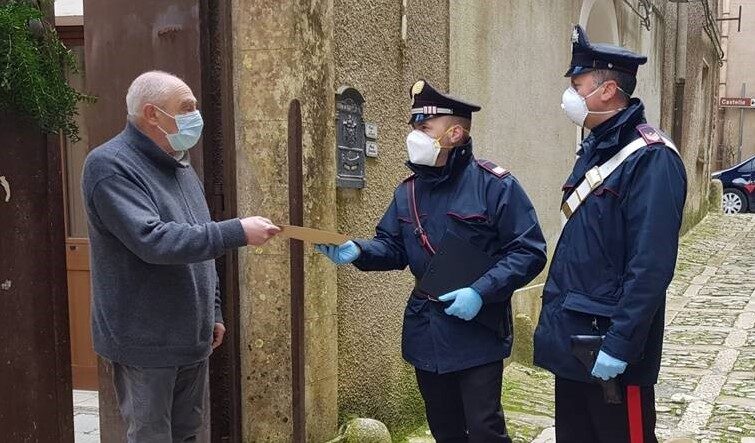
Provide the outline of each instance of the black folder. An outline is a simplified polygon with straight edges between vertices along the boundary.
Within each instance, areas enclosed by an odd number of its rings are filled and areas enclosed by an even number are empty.
[[[435,255],[431,258],[426,270],[416,287],[420,292],[435,299],[449,292],[469,286],[481,277],[497,263],[498,259],[494,258],[451,231],[447,231],[442,238]],[[507,336],[506,313],[506,303],[493,303],[484,305],[478,314],[473,320],[495,331],[503,336]],[[446,306],[450,306],[451,302],[446,302]]]

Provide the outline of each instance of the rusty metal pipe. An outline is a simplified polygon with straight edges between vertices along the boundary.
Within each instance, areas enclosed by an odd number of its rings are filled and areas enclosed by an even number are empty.
[[[291,335],[292,371],[292,403],[293,425],[293,442],[298,443],[304,443],[306,439],[305,412],[305,354],[304,331],[304,249],[302,241],[291,239],[290,246]],[[303,226],[303,221],[302,122],[300,102],[295,99],[289,104],[288,123],[289,208],[289,221],[290,225]]]

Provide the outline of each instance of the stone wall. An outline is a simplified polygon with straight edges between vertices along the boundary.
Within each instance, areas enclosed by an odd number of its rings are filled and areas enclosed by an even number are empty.
[[[673,61],[673,41],[668,40],[668,24],[665,18],[665,3],[651,14],[651,30],[644,29],[637,17],[622,1],[596,0],[557,2],[502,2],[451,0],[450,91],[482,104],[483,109],[475,119],[472,131],[478,156],[486,157],[510,169],[522,184],[535,205],[551,254],[560,231],[559,208],[562,183],[569,174],[575,159],[575,150],[581,134],[560,109],[561,95],[569,83],[564,76],[571,57],[570,35],[573,23],[582,23],[593,41],[619,44],[648,55],[648,63],[640,68],[635,95],[644,101],[648,122],[670,129],[673,120],[667,117],[673,110],[673,83],[667,79],[669,53]],[[531,359],[531,325],[537,321],[544,274],[527,288],[514,294],[514,306],[518,315],[514,357],[528,363]]]
[[[334,149],[333,10],[331,1],[234,0],[234,64],[237,141],[237,180],[240,215],[262,214],[281,224],[288,222],[287,111],[290,99],[301,99],[303,120],[305,225],[335,229]],[[240,267],[243,431],[244,441],[288,441],[292,432],[289,262],[287,241],[277,239],[260,248],[247,248],[239,253]],[[337,330],[335,270],[307,245],[305,262],[306,288],[305,320],[307,358],[306,363],[307,432],[309,441],[326,441],[337,431]]]
[[[741,31],[737,31],[737,21],[722,22],[723,34],[728,37],[727,57],[727,61],[725,65],[725,74],[720,81],[725,82],[723,94],[727,97],[741,97],[742,83],[746,84],[745,97],[755,97],[755,78],[752,74],[755,70],[755,47],[752,43],[755,39],[755,0],[726,0],[724,10],[721,15],[722,18],[734,18],[738,16],[740,4],[742,8],[742,14]],[[755,109],[748,109],[743,112],[734,108],[726,108],[724,112],[723,145],[723,169],[736,163],[739,157],[740,135],[740,117],[744,116],[743,129],[743,141],[741,159],[744,160],[755,155]]]
[[[570,25],[583,19],[595,33],[650,56],[650,62],[641,68],[637,93],[646,103],[648,120],[672,132],[675,78],[686,78],[684,127],[679,142],[691,182],[684,226],[698,221],[708,209],[711,132],[710,116],[718,76],[715,54],[702,29],[701,4],[673,6],[655,0],[650,30],[641,27],[638,19],[621,0],[498,2],[479,0],[376,0],[369,2],[350,0],[297,1],[234,0],[234,27],[238,190],[240,214],[265,214],[281,224],[287,222],[286,113],[290,99],[302,100],[304,121],[305,225],[340,231],[354,237],[371,237],[399,182],[407,176],[404,139],[408,131],[409,87],[418,77],[484,106],[475,117],[472,130],[476,153],[512,170],[533,200],[552,251],[559,232],[558,210],[561,185],[572,167],[579,133],[560,110],[561,94],[569,83],[563,76],[570,59]],[[401,360],[400,339],[404,304],[414,281],[408,272],[361,273],[351,267],[336,268],[308,247],[306,259],[307,407],[309,440],[322,441],[334,436],[338,421],[351,416],[367,416],[383,421],[399,436],[424,418],[412,368]],[[278,239],[261,248],[248,248],[240,254],[242,369],[245,441],[285,441],[291,433],[289,282],[287,242]],[[365,121],[378,124],[379,157],[366,160],[366,188],[359,190],[335,189],[334,93],[344,84],[358,89],[365,97]],[[515,357],[527,363],[531,358],[531,334],[539,309],[543,275],[513,297],[517,314]],[[593,6],[616,24],[589,23],[589,12]]]
[[[685,82],[683,123],[681,139],[676,141],[685,163],[688,181],[688,190],[682,231],[686,232],[695,225],[707,214],[710,183],[711,163],[713,159],[713,149],[716,138],[715,111],[717,104],[719,66],[714,45],[703,29],[705,18],[702,4],[692,3],[679,8],[680,20],[685,28],[682,33],[679,48],[685,56],[676,67],[678,78],[683,78]],[[716,2],[709,2],[715,14]]]
[[[409,89],[416,79],[424,78],[441,89],[448,88],[448,5],[446,0],[413,0],[404,2],[393,0],[334,0],[334,50],[336,86],[349,85],[359,90],[365,98],[365,120],[379,126],[379,158],[366,160],[366,188],[359,190],[338,189],[338,226],[340,231],[356,237],[372,237],[376,225],[391,201],[394,189],[410,173],[404,165],[406,158],[405,141],[410,104]],[[410,272],[362,273],[351,267],[342,267],[338,272],[339,366],[339,409],[342,417],[353,415],[376,418],[384,422],[398,435],[423,419],[423,405],[417,391],[413,369],[402,360],[400,347],[401,327],[405,303],[414,282]],[[402,20],[406,20],[406,30],[402,31]]]
[[[677,66],[677,8],[656,0],[650,15],[650,30],[646,29],[633,11],[621,0],[592,0],[561,2],[491,2],[483,0],[450,0],[450,88],[452,92],[480,103],[484,108],[475,118],[472,131],[478,156],[486,157],[511,170],[532,199],[552,253],[560,230],[558,211],[561,196],[560,189],[575,160],[574,150],[581,134],[564,116],[560,107],[561,95],[569,82],[562,76],[569,64],[571,44],[569,37],[573,23],[581,23],[593,40],[622,45],[648,56],[648,63],[640,67],[635,95],[644,101],[648,122],[672,133],[674,121],[674,78],[687,78],[688,86],[685,95],[684,129],[681,143],[689,177],[689,193],[684,225],[685,231],[703,217],[707,211],[710,152],[714,128],[711,121],[717,76],[715,52],[702,31],[702,5],[683,6],[679,22],[683,25],[680,66]],[[514,306],[518,315],[514,358],[530,362],[531,323],[536,322],[540,304],[542,275],[528,287],[514,295]],[[709,67],[703,80],[703,66]]]

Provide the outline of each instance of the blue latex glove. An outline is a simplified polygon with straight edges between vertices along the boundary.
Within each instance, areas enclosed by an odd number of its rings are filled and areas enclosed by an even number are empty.
[[[467,287],[442,295],[437,299],[443,302],[454,302],[445,311],[446,314],[455,316],[464,320],[468,321],[474,318],[479,312],[482,307],[483,303],[482,297],[474,289]]]
[[[348,264],[356,260],[360,256],[361,251],[357,244],[352,241],[348,241],[340,245],[329,245],[319,244],[315,245],[315,249],[319,252],[325,255],[334,263],[338,265]]]
[[[615,377],[625,371],[627,363],[621,360],[615,358],[600,350],[592,371],[592,376],[606,381]]]

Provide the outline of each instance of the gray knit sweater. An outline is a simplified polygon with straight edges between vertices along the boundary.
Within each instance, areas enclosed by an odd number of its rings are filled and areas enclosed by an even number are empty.
[[[247,244],[239,218],[215,223],[211,221],[202,186],[193,168],[178,161],[163,151],[133,125],[128,124],[124,131],[89,154],[84,167],[82,186],[88,217],[91,254],[92,289],[92,331],[95,351],[103,357],[122,364],[145,367],[179,366],[203,360],[210,355],[214,322],[222,322],[215,259],[229,249]]]

